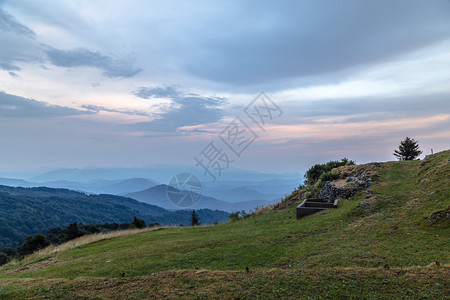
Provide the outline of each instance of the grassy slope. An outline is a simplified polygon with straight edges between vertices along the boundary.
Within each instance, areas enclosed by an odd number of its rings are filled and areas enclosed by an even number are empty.
[[[194,228],[170,228],[97,242],[56,254],[49,263],[39,262],[10,265],[0,269],[0,281],[0,295],[17,297],[42,296],[116,297],[126,289],[131,297],[164,295],[171,296],[202,297],[292,296],[299,295],[305,296],[372,298],[397,296],[438,298],[448,296],[448,255],[450,230],[448,218],[434,222],[424,218],[434,212],[445,209],[450,205],[449,150],[437,154],[426,165],[419,161],[384,163],[378,182],[372,186],[373,197],[365,201],[363,193],[352,200],[341,200],[338,209],[312,215],[296,221],[294,207],[227,224]],[[428,267],[434,261],[440,261],[441,267]],[[369,202],[371,206],[360,208],[360,201]],[[125,279],[119,278],[122,272],[126,273]],[[386,264],[390,266],[390,270],[383,270]],[[247,266],[251,273],[244,272]]]

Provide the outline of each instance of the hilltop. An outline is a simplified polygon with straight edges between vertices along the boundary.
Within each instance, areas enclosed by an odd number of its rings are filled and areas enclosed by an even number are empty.
[[[33,297],[118,298],[126,294],[131,298],[177,297],[194,298],[298,297],[309,298],[427,298],[448,298],[449,276],[448,239],[450,235],[450,192],[448,188],[450,184],[450,151],[442,151],[423,161],[407,161],[379,163],[374,171],[372,165],[346,166],[336,170],[337,178],[331,183],[338,187],[345,186],[343,179],[355,175],[370,174],[371,184],[359,186],[349,199],[339,199],[339,207],[310,215],[298,220],[295,217],[295,207],[315,189],[310,187],[308,193],[299,188],[274,208],[263,209],[241,220],[218,225],[183,228],[166,228],[98,241],[58,252],[48,253],[20,262],[11,263],[0,269],[0,296],[22,298]]]

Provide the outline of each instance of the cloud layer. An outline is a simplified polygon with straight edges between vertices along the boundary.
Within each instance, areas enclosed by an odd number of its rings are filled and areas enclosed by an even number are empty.
[[[111,78],[118,77],[132,77],[143,70],[134,67],[129,59],[119,59],[108,56],[98,52],[94,52],[87,49],[81,48],[70,50],[61,50],[53,48],[48,48],[45,52],[48,57],[50,62],[54,65],[61,67],[73,68],[74,67],[94,67],[103,70],[103,75]]]

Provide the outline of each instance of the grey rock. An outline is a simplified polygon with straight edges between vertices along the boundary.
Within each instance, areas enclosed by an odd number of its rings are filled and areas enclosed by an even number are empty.
[[[338,198],[344,198],[348,199],[350,197],[356,192],[356,188],[355,187],[349,188],[340,188],[335,186],[329,181],[327,181],[324,186],[319,193],[318,197],[326,199],[330,202],[331,202]]]

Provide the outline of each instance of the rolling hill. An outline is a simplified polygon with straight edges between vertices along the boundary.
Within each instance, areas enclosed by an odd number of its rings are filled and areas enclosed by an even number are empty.
[[[274,209],[262,210],[242,220],[219,225],[182,228],[163,228],[95,242],[57,252],[44,252],[21,262],[15,262],[0,268],[0,296],[16,298],[38,297],[97,298],[106,299],[126,297],[133,298],[154,298],[219,299],[268,298],[341,299],[448,299],[450,271],[448,251],[450,231],[449,209],[450,205],[450,150],[435,154],[425,161],[390,162],[379,164],[371,186],[358,188],[357,193],[348,199],[340,199],[338,207],[307,216],[299,220],[295,219],[295,206],[307,196],[303,190],[296,190]],[[369,165],[358,166],[358,172],[369,172]]]

